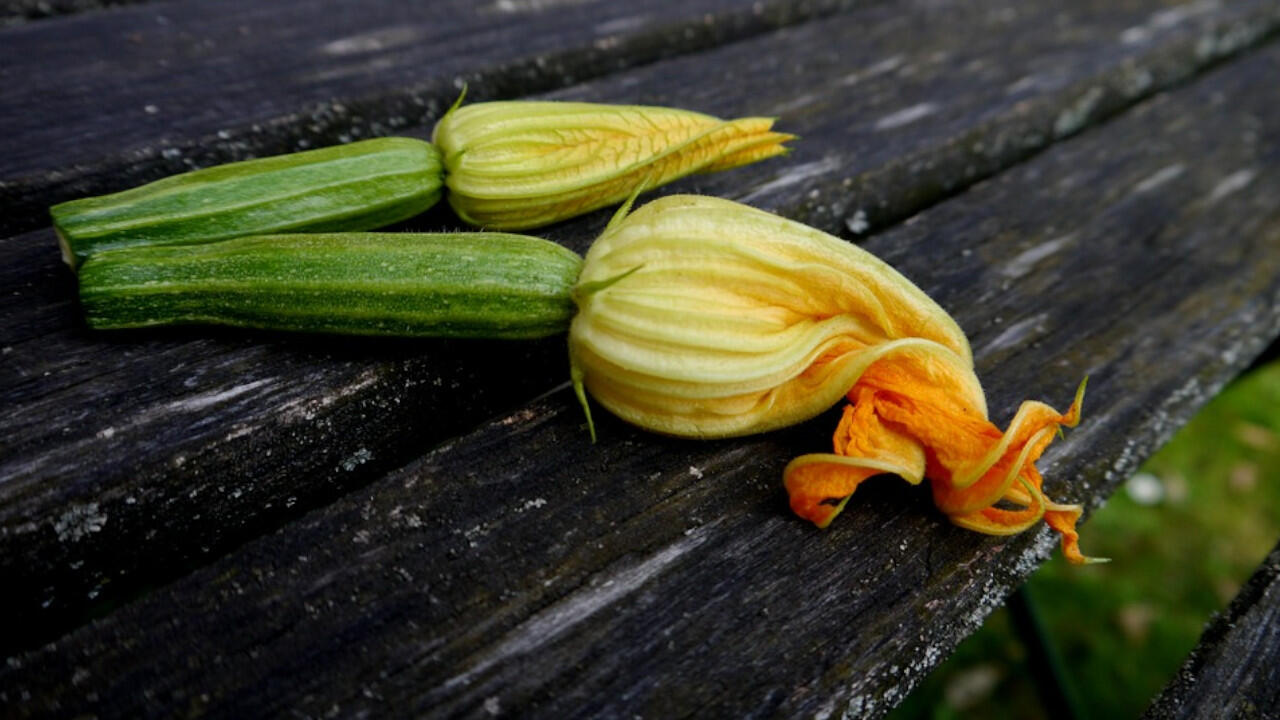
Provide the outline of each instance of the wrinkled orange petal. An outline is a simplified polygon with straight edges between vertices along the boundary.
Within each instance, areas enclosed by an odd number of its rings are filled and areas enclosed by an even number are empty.
[[[788,491],[792,511],[820,527],[826,527],[839,512],[862,481],[877,474],[896,474],[913,483],[919,483],[923,477],[925,463],[922,449],[913,439],[903,436],[884,426],[875,413],[873,402],[847,406],[833,438],[835,454],[810,454],[794,458],[784,471],[784,483]]]
[[[1063,556],[1073,564],[1088,564],[1109,562],[1109,559],[1088,557],[1082,554],[1078,546],[1079,536],[1075,526],[1082,513],[1082,508],[1078,505],[1063,505],[1051,504],[1045,514],[1045,520],[1050,527],[1060,534]]]
[[[866,461],[885,461],[887,440],[891,440],[897,457],[906,457],[912,444],[924,461],[923,474],[929,478],[936,506],[957,526],[993,535],[1016,535],[1043,519],[1061,536],[1064,555],[1074,564],[1090,561],[1080,553],[1075,524],[1081,513],[1080,507],[1052,503],[1043,495],[1042,478],[1034,464],[1062,426],[1073,427],[1079,422],[1084,382],[1065,414],[1039,402],[1024,402],[1004,432],[986,419],[983,410],[969,405],[945,383],[924,381],[916,368],[887,359],[868,368],[847,396],[851,402],[834,437],[834,454],[802,456],[788,466],[786,482],[795,512],[824,528],[839,511],[860,482],[874,473]],[[920,474],[914,467],[906,477],[916,483]]]

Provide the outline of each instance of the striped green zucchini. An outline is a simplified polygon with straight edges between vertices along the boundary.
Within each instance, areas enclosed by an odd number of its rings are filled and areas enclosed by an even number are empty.
[[[66,262],[74,269],[96,251],[133,246],[194,244],[248,235],[287,232],[331,232],[375,229],[414,216],[435,204],[442,194],[443,172],[440,154],[432,144],[412,138],[381,138],[332,147],[223,165],[177,175],[119,193],[75,200],[54,206],[50,211]]]
[[[86,260],[79,273],[80,297],[88,323],[95,328],[126,328],[178,324],[212,324],[269,329],[365,335],[491,338],[535,338],[566,332],[576,309],[571,294],[583,260],[571,250],[540,238],[500,233],[333,233],[254,236],[189,246],[141,246],[101,252]]]

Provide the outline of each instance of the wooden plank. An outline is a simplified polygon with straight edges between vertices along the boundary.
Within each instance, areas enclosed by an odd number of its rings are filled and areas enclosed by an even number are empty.
[[[1225,612],[1212,620],[1182,668],[1143,716],[1152,719],[1267,718],[1280,716],[1280,545],[1276,546],[1242,588]]]
[[[119,5],[134,4],[144,2],[154,2],[158,0],[4,0],[0,5],[0,27],[29,21],[104,9]]]
[[[117,190],[197,166],[412,130],[423,132],[455,100],[464,82],[471,82],[473,99],[530,94],[661,59],[734,41],[859,5],[858,0],[762,0],[751,3],[723,0],[609,2],[605,0],[451,0],[426,3],[358,0],[286,1],[225,0],[144,5],[0,30],[0,81],[6,85],[6,105],[15,111],[0,114],[5,162],[0,179],[0,202],[10,209],[0,220],[0,235],[34,228],[46,223],[44,208],[63,199]]]
[[[1053,549],[1048,531],[991,539],[951,527],[932,510],[926,491],[886,480],[865,486],[830,530],[822,533],[789,515],[778,477],[789,457],[827,446],[832,416],[788,431],[734,441],[696,442],[657,438],[601,417],[599,445],[590,445],[571,394],[564,388],[439,448],[419,461],[43,648],[11,659],[0,673],[0,697],[23,715],[143,716],[173,712],[235,716],[290,712],[309,715],[590,717],[595,716],[879,716],[895,703]],[[1064,404],[1082,374],[1092,376],[1085,420],[1041,462],[1052,496],[1095,506],[1154,448],[1280,332],[1280,214],[1272,200],[1280,189],[1280,114],[1269,90],[1280,67],[1280,48],[1271,46],[1024,163],[866,243],[951,310],[970,334],[995,418],[1007,418],[1027,396]]]
[[[538,344],[370,343],[203,331],[101,335],[86,332],[78,319],[71,279],[57,259],[51,235],[44,230],[0,241],[0,282],[13,291],[0,297],[8,322],[0,332],[0,400],[13,410],[1,418],[0,487],[0,571],[15,587],[4,599],[15,622],[0,648],[37,644],[157,583],[161,583],[400,465],[437,443],[554,387],[565,376],[563,347],[555,340]],[[1092,118],[1076,106],[1091,81],[1103,88],[1149,72],[1153,90],[1213,58],[1195,49],[1208,37],[1216,48],[1240,47],[1222,38],[1259,36],[1278,9],[1270,5],[1236,3],[1228,13],[1188,10],[1176,24],[1140,4],[1120,7],[1101,0],[1072,5],[1074,15],[1052,3],[1024,9],[1011,21],[998,2],[922,3],[907,23],[898,9],[875,7],[810,26],[621,74],[556,96],[664,102],[732,114],[775,113],[806,137],[790,159],[684,182],[677,187],[746,199],[835,231],[858,225],[862,192],[924,201],[942,187],[961,188],[980,175],[958,160],[984,151],[984,173],[1016,161],[1049,140],[1057,117]],[[604,222],[605,213],[549,231],[554,238],[582,251]],[[416,228],[441,228],[454,222],[443,211],[418,220]],[[903,110],[931,103],[939,110],[904,124]],[[1012,53],[997,37],[1003,32],[1031,38]],[[855,36],[863,41],[832,47],[823,38]],[[1138,43],[1126,42],[1133,28],[1155,28]],[[855,123],[839,113],[842,107],[857,108]]]
[[[673,68],[606,78],[546,94],[552,98],[680,104],[690,98],[725,115],[776,114],[784,128],[801,136],[786,162],[748,168],[751,184],[745,188],[740,174],[707,176],[685,186],[762,205],[820,228],[857,237],[899,221],[1061,140],[1110,118],[1144,98],[1179,85],[1198,72],[1274,36],[1280,25],[1280,6],[1273,2],[1158,4],[1131,2],[1026,2],[1015,8],[987,2],[918,3],[911,7],[875,6],[853,15],[785,29],[763,40],[711,50]],[[705,81],[705,66],[730,68],[719,82]],[[856,43],[831,43],[832,38],[858,37]]]

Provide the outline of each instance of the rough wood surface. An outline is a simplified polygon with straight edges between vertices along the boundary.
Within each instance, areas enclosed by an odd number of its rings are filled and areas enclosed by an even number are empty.
[[[0,80],[6,87],[6,110],[0,117],[6,155],[0,178],[0,202],[10,209],[0,219],[0,233],[9,234],[43,225],[43,209],[55,201],[121,189],[196,166],[417,129],[421,133],[453,102],[466,81],[473,99],[517,96],[545,90],[831,14],[854,4],[857,0],[686,0],[681,2],[585,0],[517,0],[402,2],[395,0],[224,0],[140,5],[0,30]]]
[[[878,716],[896,702],[1038,564],[1054,544],[1047,531],[997,540],[946,526],[922,492],[888,480],[865,486],[828,533],[789,517],[778,479],[789,457],[827,445],[831,418],[756,438],[706,444],[657,438],[604,419],[599,445],[590,446],[570,394],[563,389],[522,407],[266,537],[39,650],[11,658],[0,674],[0,698],[23,715],[295,714],[568,717],[613,716]],[[1271,47],[1232,63],[979,185],[867,243],[951,310],[972,339],[995,418],[1006,419],[1025,396],[1064,404],[1082,374],[1092,376],[1085,423],[1053,447],[1042,463],[1051,495],[1093,505],[1280,332],[1280,130],[1273,85],[1280,68],[1280,48]]]
[[[15,24],[35,20],[108,8],[119,5],[135,4],[145,2],[157,2],[161,0],[6,0],[0,3],[0,26]]]
[[[0,569],[15,587],[3,600],[15,625],[0,648],[35,644],[399,466],[439,442],[554,387],[565,374],[562,344],[366,343],[199,331],[92,335],[79,322],[72,279],[61,266],[47,230],[0,240],[0,276],[12,292],[0,298],[8,323],[0,332],[0,398],[14,411],[0,418],[0,433],[9,438],[0,457]],[[1272,32],[1280,10],[1268,3],[1178,5],[1096,2],[1009,8],[999,2],[918,3],[907,9],[878,5],[702,53],[663,62],[553,94],[557,97],[666,103],[730,114],[779,114],[784,125],[806,136],[789,159],[684,182],[677,188],[737,197],[837,232],[892,218],[1019,160],[1052,140],[1055,125],[1073,133],[1110,112]],[[547,232],[582,251],[604,218],[598,215]],[[440,228],[452,222],[443,211],[417,221],[420,228]],[[897,215],[863,200],[895,197]],[[824,38],[855,36],[862,41],[833,45]],[[1000,38],[1010,35],[1027,38],[1012,48]]]
[[[1211,622],[1180,671],[1143,716],[1153,720],[1229,718],[1252,720],[1280,717],[1280,545],[1276,546],[1241,590],[1226,611]]]

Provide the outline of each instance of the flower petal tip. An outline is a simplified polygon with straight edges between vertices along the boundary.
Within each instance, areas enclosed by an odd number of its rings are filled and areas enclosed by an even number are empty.
[[[790,505],[793,512],[798,516],[810,521],[819,529],[826,529],[845,506],[852,495],[841,497],[824,497],[816,495],[797,494],[790,497]]]
[[[1071,405],[1063,417],[1062,426],[1074,428],[1079,424],[1082,414],[1082,406],[1089,378],[1086,374],[1077,388]]]

